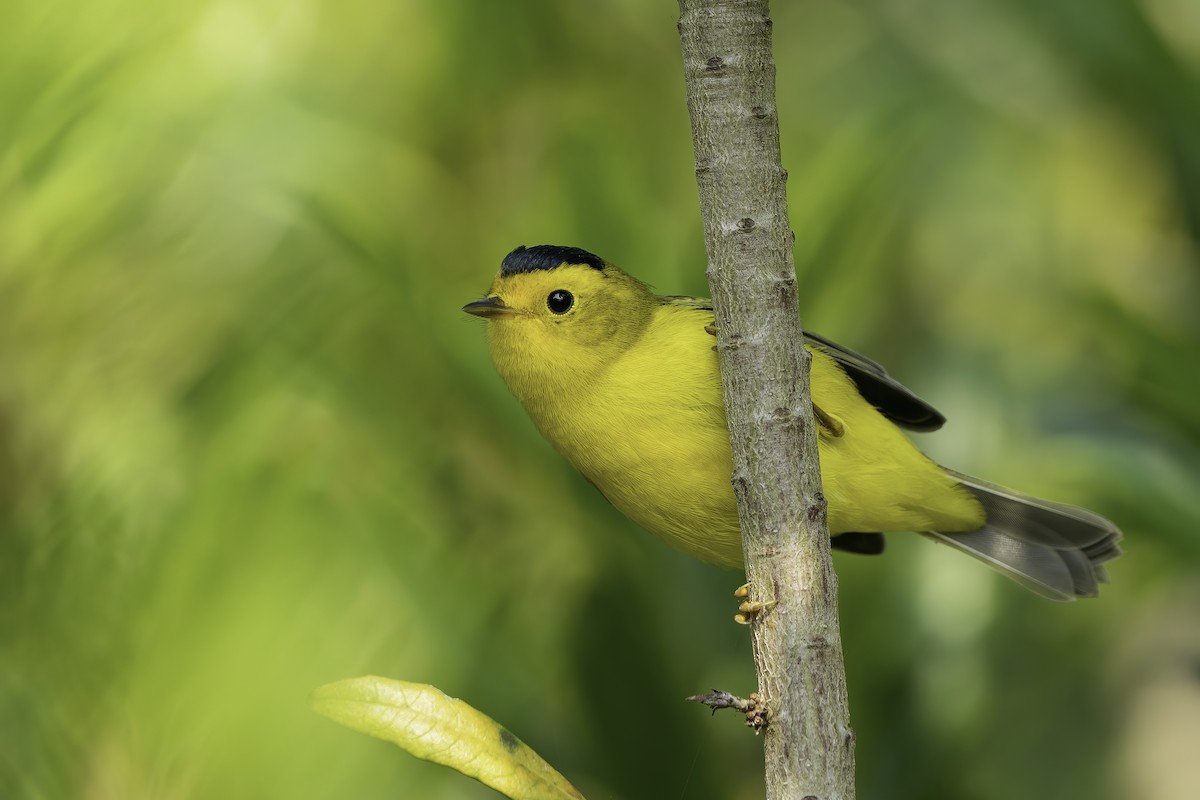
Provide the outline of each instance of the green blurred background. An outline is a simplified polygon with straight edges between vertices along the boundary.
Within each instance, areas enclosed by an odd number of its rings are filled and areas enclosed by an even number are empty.
[[[747,631],[731,622],[737,574],[692,562],[634,528],[552,453],[492,371],[480,322],[457,310],[485,290],[503,255],[516,244],[559,243],[588,247],[668,293],[705,293],[704,260],[673,2],[182,0],[173,4],[0,0],[0,798],[490,798],[490,789],[313,715],[306,695],[326,681],[369,673],[433,683],[501,720],[595,798],[761,798],[760,743],[731,717],[713,718],[681,697],[716,686],[744,693],[754,687]],[[875,357],[949,416],[947,428],[920,443],[954,468],[1109,515],[1126,531],[1126,550],[1102,599],[1059,607],[942,547],[898,534],[883,558],[837,556],[861,798],[1197,798],[1200,790],[1200,5],[1191,0],[805,0],[774,4],[779,103],[805,324]]]

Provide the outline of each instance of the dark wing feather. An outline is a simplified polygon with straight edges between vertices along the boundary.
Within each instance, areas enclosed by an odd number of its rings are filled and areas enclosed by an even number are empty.
[[[911,430],[925,432],[937,430],[945,423],[945,417],[939,412],[889,375],[880,364],[858,353],[810,331],[805,331],[805,337],[808,344],[819,349],[832,358],[843,368],[865,400],[898,426]],[[662,299],[672,304],[708,311],[712,310],[711,300],[684,296],[667,296]]]
[[[916,431],[927,432],[939,429],[945,423],[945,417],[939,412],[889,375],[883,367],[874,361],[811,331],[805,331],[805,338],[840,364],[856,386],[863,398],[889,419],[901,427]]]
[[[846,532],[831,537],[831,548],[838,550],[864,555],[875,555],[882,554],[885,549],[885,542],[883,534],[877,533]]]

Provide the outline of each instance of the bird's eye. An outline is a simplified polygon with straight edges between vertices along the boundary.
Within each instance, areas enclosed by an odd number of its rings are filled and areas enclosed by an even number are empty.
[[[550,292],[547,298],[547,306],[552,313],[559,315],[567,313],[572,307],[574,303],[574,296],[568,291],[561,289]]]

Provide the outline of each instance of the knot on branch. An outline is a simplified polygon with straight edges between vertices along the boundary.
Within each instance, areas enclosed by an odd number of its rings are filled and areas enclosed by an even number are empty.
[[[766,421],[769,425],[783,429],[785,431],[803,431],[806,422],[804,416],[792,409],[781,407],[777,407],[772,412]]]
[[[775,283],[775,287],[781,303],[787,306],[793,306],[796,304],[795,273],[780,276]]]
[[[755,119],[761,120],[769,117],[769,111],[765,108],[761,106],[755,106],[750,109],[750,116]]]
[[[755,221],[751,218],[745,217],[739,220],[738,220],[735,226],[736,230],[743,233],[747,233],[752,231],[757,227]]]
[[[748,477],[744,472],[738,471],[731,476],[731,484],[736,496],[741,497],[747,496],[751,488],[751,483]]]
[[[827,502],[823,493],[818,491],[811,499],[807,505],[806,512],[808,519],[813,522],[817,522],[825,517],[827,508]]]
[[[725,62],[723,58],[719,56],[712,56],[705,61],[704,71],[715,74],[721,74],[724,70],[725,66]]]

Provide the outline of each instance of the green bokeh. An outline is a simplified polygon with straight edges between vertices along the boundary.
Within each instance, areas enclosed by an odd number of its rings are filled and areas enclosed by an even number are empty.
[[[488,798],[489,789],[332,724],[308,710],[307,693],[328,680],[373,673],[434,684],[501,721],[592,797],[760,798],[760,742],[735,724],[680,701],[697,690],[753,688],[747,633],[731,623],[737,575],[689,561],[634,528],[552,453],[491,370],[480,324],[457,310],[484,290],[503,255],[516,244],[571,243],[600,253],[667,293],[704,293],[704,264],[673,2],[189,1],[154,6],[128,0],[0,0],[0,798]],[[954,468],[1107,514],[1125,530],[1127,551],[1100,601],[1048,604],[945,548],[898,535],[884,558],[837,557],[862,798],[1192,798],[1200,787],[1200,257],[1200,9],[1188,0],[776,2],[778,93],[805,324],[879,359],[951,419],[921,445]]]

